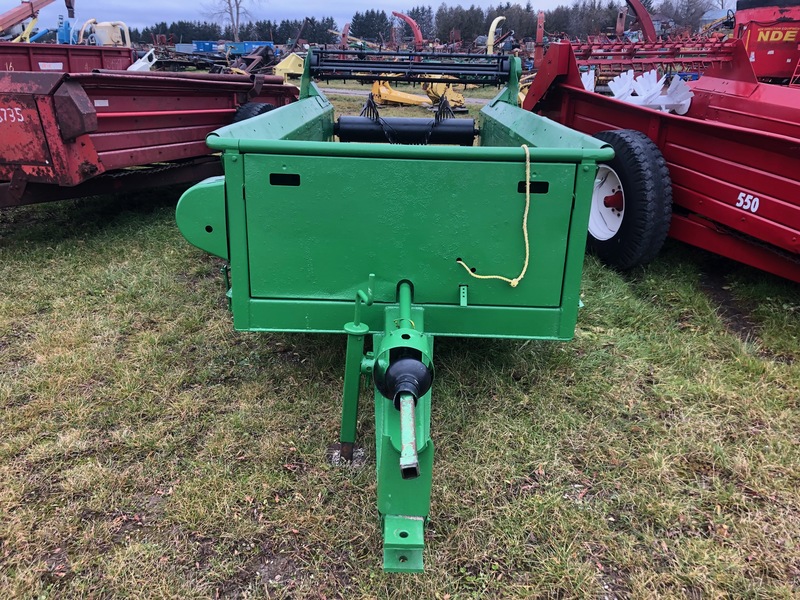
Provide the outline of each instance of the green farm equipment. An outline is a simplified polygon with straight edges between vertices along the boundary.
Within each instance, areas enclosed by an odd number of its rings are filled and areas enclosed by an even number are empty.
[[[613,151],[602,143],[518,107],[518,59],[482,56],[483,63],[455,65],[393,61],[391,73],[402,73],[407,81],[438,70],[448,82],[457,71],[461,81],[508,84],[481,112],[477,127],[473,119],[455,119],[445,106],[429,118],[382,118],[369,102],[360,116],[335,119],[333,107],[312,81],[312,76],[352,78],[352,73],[388,73],[387,66],[360,60],[348,67],[339,50],[327,56],[324,51],[309,53],[298,101],[215,131],[207,139],[208,146],[222,153],[225,177],[206,180],[183,194],[176,211],[179,228],[189,242],[230,262],[229,298],[236,330],[343,333],[347,335],[340,442],[342,458],[352,458],[361,376],[373,380],[376,426],[377,502],[383,525],[385,571],[418,572],[423,570],[424,526],[429,514],[433,457],[430,418],[434,336],[451,336],[567,340],[574,336],[590,204],[598,162],[612,159]],[[365,351],[366,336],[373,335],[373,350]]]

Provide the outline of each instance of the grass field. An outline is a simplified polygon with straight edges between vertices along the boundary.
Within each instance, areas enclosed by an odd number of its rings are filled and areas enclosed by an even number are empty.
[[[570,344],[437,338],[432,432],[436,447],[433,496],[424,575],[388,575],[381,572],[381,536],[375,506],[374,450],[370,392],[364,390],[359,432],[367,460],[359,467],[333,467],[326,456],[338,433],[344,350],[342,336],[235,333],[226,306],[219,262],[185,243],[174,224],[174,192],[65,202],[0,213],[0,598],[650,598],[795,598],[800,589],[800,287],[671,242],[652,266],[621,276],[587,257],[577,335]]]

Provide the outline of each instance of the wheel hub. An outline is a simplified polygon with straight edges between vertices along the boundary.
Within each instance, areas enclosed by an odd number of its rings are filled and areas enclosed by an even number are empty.
[[[618,232],[623,222],[625,203],[624,193],[620,179],[616,172],[610,167],[606,165],[599,165],[592,196],[588,232],[597,240],[604,241],[614,237]]]

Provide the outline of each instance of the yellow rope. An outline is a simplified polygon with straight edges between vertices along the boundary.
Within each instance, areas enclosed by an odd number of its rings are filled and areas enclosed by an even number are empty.
[[[525,178],[526,185],[525,190],[525,207],[522,226],[525,245],[525,261],[522,270],[518,276],[512,279],[498,275],[479,275],[473,272],[471,268],[461,259],[457,259],[457,262],[462,265],[470,276],[477,279],[496,279],[504,281],[508,283],[513,287],[517,287],[518,283],[522,280],[529,266],[530,250],[527,223],[530,205],[530,155],[528,146],[523,144],[522,147],[525,153],[525,169],[526,173]]]

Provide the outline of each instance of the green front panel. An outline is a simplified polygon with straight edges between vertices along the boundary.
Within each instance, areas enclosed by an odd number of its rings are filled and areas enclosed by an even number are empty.
[[[468,285],[469,306],[558,307],[561,303],[565,256],[573,204],[576,164],[532,164],[531,179],[534,183],[528,225],[531,258],[527,274],[516,289],[501,281],[482,281],[470,277],[456,259],[461,258],[480,273],[517,277],[524,263],[525,249],[522,228],[525,194],[519,191],[525,175],[525,162],[490,162],[439,159],[417,160],[286,155],[246,154],[244,171],[250,294],[252,298],[299,300],[339,300],[352,304],[356,292],[370,273],[376,274],[376,302],[394,302],[397,282],[406,279],[414,283],[414,303],[459,305],[459,285]],[[280,323],[257,323],[266,327],[285,327]],[[328,324],[331,329],[341,327],[339,322]]]

